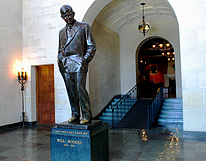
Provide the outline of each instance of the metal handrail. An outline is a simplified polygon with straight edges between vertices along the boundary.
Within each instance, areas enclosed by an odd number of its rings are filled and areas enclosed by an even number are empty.
[[[112,111],[112,128],[115,128],[121,120],[130,109],[135,103],[137,101],[138,93],[137,89],[138,85],[138,84],[136,85],[131,89],[118,101],[113,105],[111,105]],[[129,107],[124,104],[124,103],[126,100],[129,105]],[[118,110],[115,112],[113,111]],[[113,114],[115,113],[116,115]]]
[[[161,86],[157,91],[157,92],[156,96],[152,99],[149,105],[150,106],[147,106],[148,122],[148,129],[150,130],[157,116],[162,105],[163,99],[164,101],[163,94],[163,86]]]

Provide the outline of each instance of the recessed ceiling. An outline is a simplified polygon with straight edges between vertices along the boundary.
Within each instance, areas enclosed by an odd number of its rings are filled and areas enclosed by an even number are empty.
[[[173,10],[167,0],[146,0],[142,1],[138,0],[115,0],[110,3],[100,12],[96,18],[97,21],[103,24],[118,33],[120,33],[126,29],[129,26],[134,23],[137,23],[141,21],[142,17],[142,9],[141,2],[145,2],[145,14],[146,20],[148,20],[155,17],[164,17],[174,19],[176,19],[176,17]]]

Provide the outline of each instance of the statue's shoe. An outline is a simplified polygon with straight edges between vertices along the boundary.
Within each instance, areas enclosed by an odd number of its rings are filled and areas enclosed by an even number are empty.
[[[71,117],[68,121],[68,123],[72,123],[70,124],[75,123],[79,123],[80,119],[79,121],[79,118],[77,118]]]
[[[91,119],[85,118],[81,120],[80,123],[80,124],[84,124],[91,123]]]

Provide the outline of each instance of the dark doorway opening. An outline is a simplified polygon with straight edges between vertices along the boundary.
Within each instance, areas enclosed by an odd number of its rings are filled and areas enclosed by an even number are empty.
[[[160,38],[154,38],[145,42],[141,47],[138,54],[138,80],[137,78],[139,85],[140,92],[139,90],[140,97],[145,98],[153,98],[155,95],[158,88],[162,85],[164,86],[164,97],[167,98],[172,98],[176,97],[175,72],[175,52],[173,47],[171,43],[164,39]]]

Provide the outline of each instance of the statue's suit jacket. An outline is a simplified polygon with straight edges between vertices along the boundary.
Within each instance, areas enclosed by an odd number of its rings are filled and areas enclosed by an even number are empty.
[[[58,57],[59,63],[58,63],[61,74],[63,72],[69,73],[72,72],[87,72],[88,70],[88,64],[92,59],[95,53],[96,49],[95,41],[91,32],[91,29],[89,25],[85,23],[75,21],[75,22],[71,29],[66,25],[63,29],[60,30],[59,35],[59,44]]]

